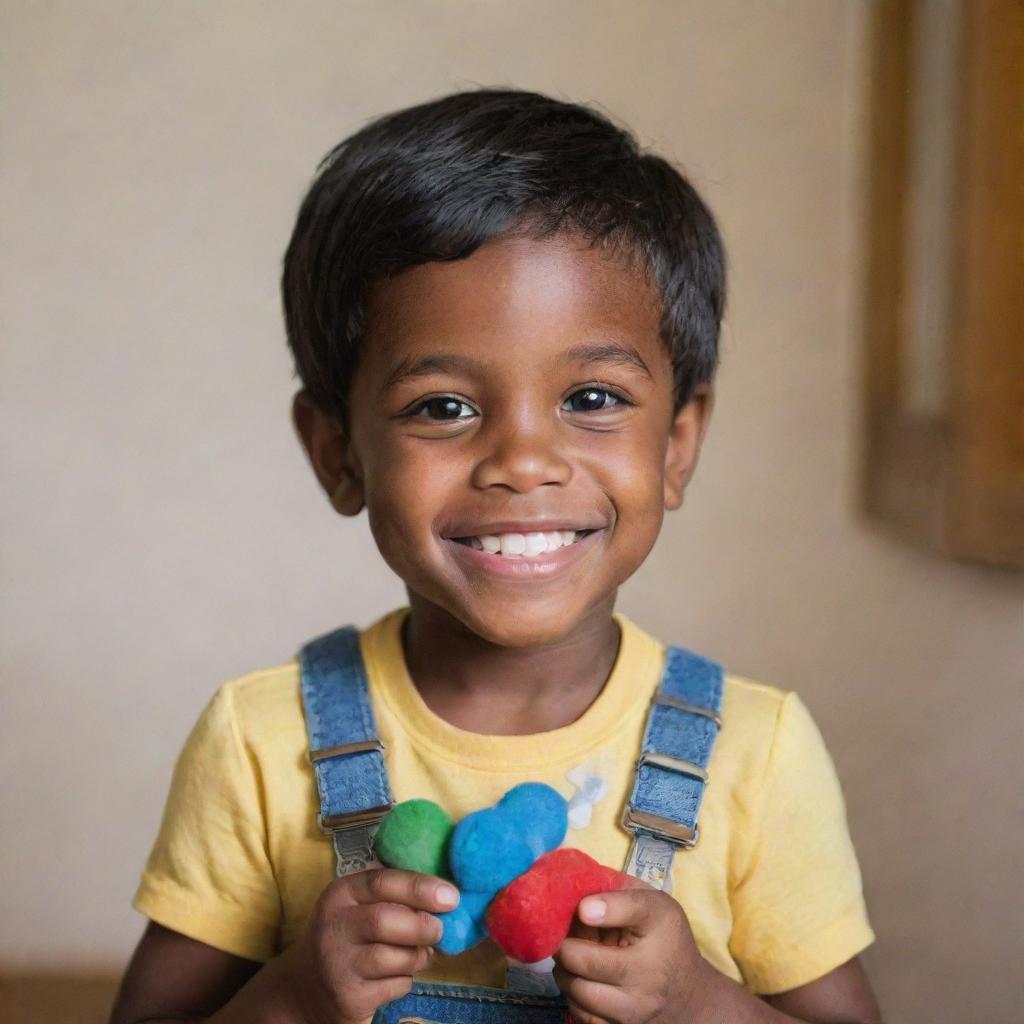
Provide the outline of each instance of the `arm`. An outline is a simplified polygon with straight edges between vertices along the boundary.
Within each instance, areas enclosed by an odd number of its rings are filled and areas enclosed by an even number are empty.
[[[704,1022],[728,1021],[733,1024],[780,1024],[796,1021],[812,1024],[881,1024],[880,1011],[859,958],[855,957],[821,978],[798,988],[764,997],[756,997],[731,980],[709,968],[716,977],[711,978],[706,990],[706,1001],[695,1021]]]
[[[665,893],[636,882],[629,888],[582,900],[577,911],[579,922],[556,954],[555,979],[568,1000],[576,1024],[783,1024],[800,1021],[810,1024],[880,1024],[878,1007],[857,957],[809,984],[761,999],[719,972],[700,955],[682,907]]]
[[[111,1014],[110,1024],[162,1024],[166,1021],[207,1021],[262,972],[259,963],[232,955],[150,921],[129,963]],[[276,1019],[269,1005],[263,1014],[258,1005],[250,1008],[248,1019],[254,1024]],[[250,987],[254,992],[267,987],[265,977]],[[247,998],[233,1001],[241,1004],[252,1001]]]
[[[441,879],[409,871],[373,869],[337,878],[324,889],[300,938],[287,950],[264,965],[232,955],[153,923],[148,927],[130,963],[111,1017],[111,1024],[167,1024],[174,1020],[219,1024],[368,1024],[378,1007],[410,991],[413,975],[429,965],[443,926],[435,915],[451,908],[459,897],[452,886]]]
[[[770,1006],[799,1020],[824,1023],[853,1021],[865,1024],[881,1024],[880,1010],[859,957],[854,958],[814,982],[789,991],[764,997]]]

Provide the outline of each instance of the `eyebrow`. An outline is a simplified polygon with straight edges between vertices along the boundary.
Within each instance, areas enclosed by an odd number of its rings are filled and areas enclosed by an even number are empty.
[[[402,381],[432,374],[459,371],[471,371],[479,368],[480,364],[471,358],[455,354],[445,353],[438,353],[417,358],[405,355],[389,372],[382,385],[381,392],[385,392]]]
[[[618,341],[600,344],[582,344],[574,347],[565,354],[564,362],[605,363],[616,365],[633,366],[653,381],[653,375],[638,351],[632,346]]]
[[[482,364],[472,358],[452,353],[436,353],[416,358],[408,355],[399,360],[386,377],[381,388],[382,394],[401,382],[435,373],[470,372],[479,370]],[[601,363],[633,367],[653,381],[653,375],[638,351],[633,346],[618,342],[594,344],[585,343],[573,347],[564,354],[563,363]]]

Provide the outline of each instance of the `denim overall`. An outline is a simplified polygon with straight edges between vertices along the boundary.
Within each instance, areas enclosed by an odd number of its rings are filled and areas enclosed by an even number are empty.
[[[668,649],[662,679],[649,711],[633,787],[620,824],[634,835],[624,870],[658,888],[667,888],[675,849],[692,847],[698,840],[697,817],[707,778],[706,768],[719,729],[723,674],[719,665],[675,646]],[[333,840],[339,876],[366,868],[372,859],[372,839],[378,823],[393,803],[383,756],[383,745],[377,737],[357,629],[346,626],[307,644],[300,653],[302,698],[320,805],[317,825]],[[499,1024],[564,1024],[571,1020],[564,997],[531,991],[529,971],[510,967],[507,988],[415,982],[410,993],[377,1009],[372,1024]]]

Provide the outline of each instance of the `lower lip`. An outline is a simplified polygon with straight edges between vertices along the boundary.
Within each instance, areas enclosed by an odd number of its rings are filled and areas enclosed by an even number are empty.
[[[445,541],[454,549],[455,556],[472,567],[506,579],[529,580],[545,580],[563,572],[582,558],[604,533],[604,529],[598,529],[564,547],[532,557],[505,557],[450,540]]]

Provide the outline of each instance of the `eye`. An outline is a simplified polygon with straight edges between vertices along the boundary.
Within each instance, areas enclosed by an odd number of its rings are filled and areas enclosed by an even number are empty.
[[[624,398],[605,388],[593,386],[589,386],[580,389],[573,393],[564,400],[562,407],[568,411],[577,413],[600,412],[615,408],[619,406],[629,404]]]
[[[453,396],[436,396],[421,401],[409,410],[408,417],[438,422],[455,422],[464,421],[477,416],[477,411],[466,402]]]

